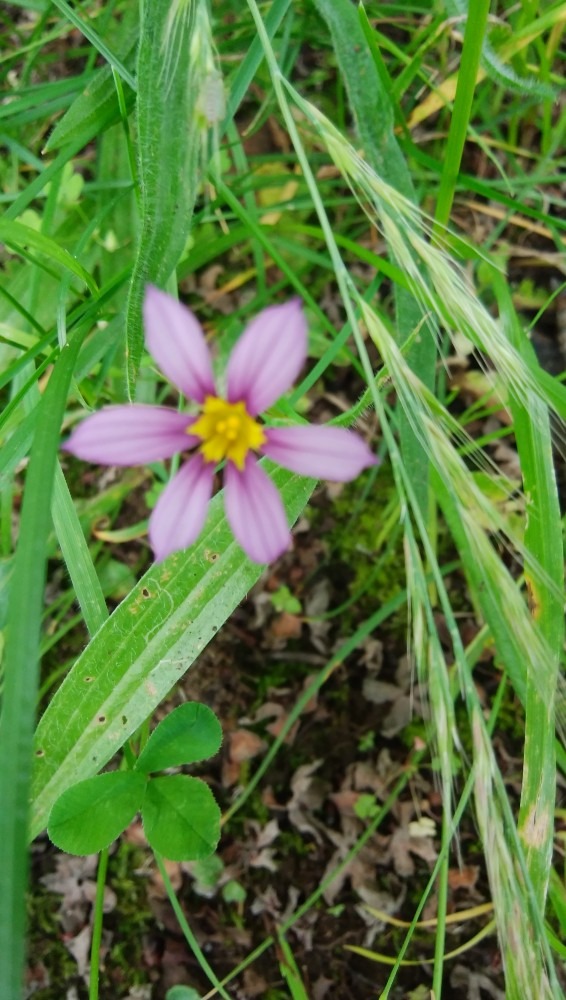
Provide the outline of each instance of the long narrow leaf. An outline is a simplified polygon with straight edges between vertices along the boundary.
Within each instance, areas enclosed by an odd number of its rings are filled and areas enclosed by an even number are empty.
[[[46,541],[51,522],[49,501],[53,483],[60,429],[68,388],[82,339],[76,336],[61,352],[40,405],[41,413],[31,454],[21,515],[20,534],[10,592],[8,629],[5,656],[6,670],[2,714],[0,720],[0,850],[0,955],[0,997],[20,997],[24,953],[25,895],[28,867],[26,846],[27,838],[32,742],[38,682],[38,655],[46,565]]]
[[[4,219],[0,221],[0,239],[17,250],[21,247],[30,247],[45,255],[78,277],[93,292],[97,291],[96,283],[89,274],[68,251],[58,245],[55,240],[36,230],[19,222]]]
[[[546,663],[527,663],[526,686],[525,753],[519,829],[523,841],[527,863],[539,906],[544,910],[553,850],[556,784],[555,743],[555,698],[564,640],[564,557],[560,511],[552,448],[552,438],[548,411],[544,401],[530,390],[522,399],[515,393],[510,393],[510,404],[520,458],[527,512],[525,531],[525,577],[529,591],[531,611],[535,626],[546,643],[551,655]],[[510,292],[500,273],[494,270],[493,279],[509,337],[517,351],[534,367],[538,363],[533,348],[522,329],[514,309]]]
[[[196,111],[199,94],[199,72],[204,56],[202,49],[204,38],[196,35],[196,27],[200,22],[193,8],[203,9],[202,0],[195,0],[195,4],[183,5],[190,12],[188,16],[166,3],[148,3],[143,5],[137,72],[137,122],[142,215],[136,260],[134,264],[126,314],[126,325],[128,360],[128,393],[133,399],[138,368],[143,346],[143,337],[141,317],[144,288],[148,280],[163,286],[176,268],[188,237],[197,190],[200,135]]]
[[[52,507],[53,522],[75,593],[78,602],[81,608],[87,629],[92,636],[104,623],[108,616],[105,600],[89,551],[72,498],[59,463],[57,463],[55,477]]]

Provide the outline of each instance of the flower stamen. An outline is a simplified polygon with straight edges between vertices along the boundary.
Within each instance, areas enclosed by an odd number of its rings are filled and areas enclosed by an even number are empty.
[[[188,432],[203,439],[199,449],[206,461],[215,464],[225,459],[232,461],[240,471],[244,468],[246,456],[250,450],[258,449],[266,440],[266,436],[261,426],[248,413],[244,402],[230,403],[215,396],[206,396],[199,418],[188,427]]]

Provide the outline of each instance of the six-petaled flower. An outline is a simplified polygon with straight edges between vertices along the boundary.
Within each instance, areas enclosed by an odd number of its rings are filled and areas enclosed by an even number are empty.
[[[198,405],[199,413],[181,412],[165,407],[140,404],[108,406],[82,421],[65,444],[65,449],[81,459],[107,465],[130,465],[150,463],[190,449],[192,453],[161,494],[149,521],[149,537],[157,560],[194,543],[203,526],[218,464],[224,462],[224,499],[226,515],[233,534],[250,559],[258,563],[271,562],[288,548],[290,535],[284,508],[278,491],[255,457],[262,454],[291,471],[311,477],[342,481],[350,480],[377,461],[360,435],[342,428],[308,425],[271,428],[256,419],[288,390],[303,366],[307,352],[307,328],[299,299],[264,309],[250,322],[231,353],[226,372],[226,399],[217,394],[210,353],[200,324],[187,308],[154,286],[147,286],[144,303],[144,319],[147,347],[162,371],[187,399]]]

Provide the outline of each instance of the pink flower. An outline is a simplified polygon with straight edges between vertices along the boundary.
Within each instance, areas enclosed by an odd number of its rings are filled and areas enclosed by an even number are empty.
[[[80,459],[107,465],[136,465],[165,459],[189,448],[194,453],[169,482],[159,499],[149,521],[149,537],[157,560],[194,543],[203,528],[217,464],[225,460],[224,487],[226,515],[234,535],[250,559],[258,563],[271,562],[286,550],[291,538],[282,501],[274,484],[258,463],[254,453],[265,455],[290,471],[316,478],[347,482],[377,460],[360,436],[342,428],[318,426],[268,427],[255,419],[290,387],[306,361],[308,331],[299,299],[265,309],[247,326],[228,360],[226,398],[217,395],[210,354],[199,322],[187,308],[154,286],[147,286],[144,304],[144,318],[147,346],[162,371],[186,397],[199,405],[198,415],[157,406],[139,404],[108,406],[87,418],[74,431],[64,447]]]

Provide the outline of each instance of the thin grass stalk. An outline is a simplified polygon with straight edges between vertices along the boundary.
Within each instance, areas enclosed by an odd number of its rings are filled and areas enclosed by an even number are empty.
[[[437,924],[432,988],[435,996],[440,1000],[442,989],[446,934],[446,915],[448,900],[448,875],[449,849],[453,833],[452,812],[452,778],[453,742],[456,737],[453,703],[446,663],[439,642],[435,624],[428,580],[412,532],[405,530],[405,556],[411,615],[412,644],[420,683],[427,690],[432,721],[432,738],[436,745],[440,768],[443,811],[442,816],[441,847],[443,861],[439,869],[437,889]]]
[[[407,931],[404,939],[385,985],[379,996],[379,1000],[388,1000],[391,990],[395,984],[396,978],[413,935],[430,894],[440,877],[442,868],[446,860],[447,844],[443,842],[439,855],[425,887]],[[454,814],[452,826],[450,832],[450,840],[455,834],[469,799],[473,791],[473,777],[471,774],[467,780],[459,802]]]
[[[120,113],[120,117],[126,145],[128,161],[138,213],[141,214],[141,196],[136,158],[134,144],[132,137],[127,107],[121,78],[116,69],[112,67],[113,78],[117,96]]]
[[[277,99],[288,131],[294,147],[320,223],[335,272],[337,284],[341,294],[347,317],[350,323],[362,365],[364,375],[369,386],[374,386],[374,375],[358,324],[352,297],[355,292],[352,282],[340,255],[329,219],[326,213],[310,163],[309,158],[303,146],[284,88],[287,84],[279,69],[273,48],[262,19],[256,0],[247,0],[249,8],[261,41]]]
[[[135,90],[136,84],[135,79],[117,56],[110,50],[105,42],[91,25],[76,13],[65,0],[52,0],[54,4],[68,21],[73,24],[90,43],[93,47],[120,76],[131,88]]]
[[[433,713],[435,735],[441,768],[442,810],[441,844],[443,859],[440,869],[437,887],[437,926],[435,938],[435,953],[432,988],[435,998],[441,1000],[446,944],[446,918],[448,903],[449,850],[452,838],[452,778],[451,765],[452,751],[448,729],[447,709],[452,713],[452,703],[449,690],[437,691],[435,687],[446,687],[443,682],[447,680],[444,662],[436,633],[432,633],[429,642],[430,655],[429,678],[430,701]]]
[[[477,77],[490,7],[490,0],[469,0],[469,4],[455,98],[448,136],[444,152],[443,165],[436,206],[435,218],[440,227],[448,224],[460,168],[462,155],[469,125]]]
[[[184,936],[200,967],[215,988],[213,995],[217,993],[226,1000],[231,1000],[230,996],[224,989],[206,958],[203,952],[178,900],[163,860],[161,856],[155,853],[155,860],[166,890],[168,898]]]
[[[98,1000],[99,994],[100,952],[102,937],[105,886],[109,855],[109,851],[105,848],[99,856],[96,885],[96,894],[94,904],[89,977],[89,1000]]]

